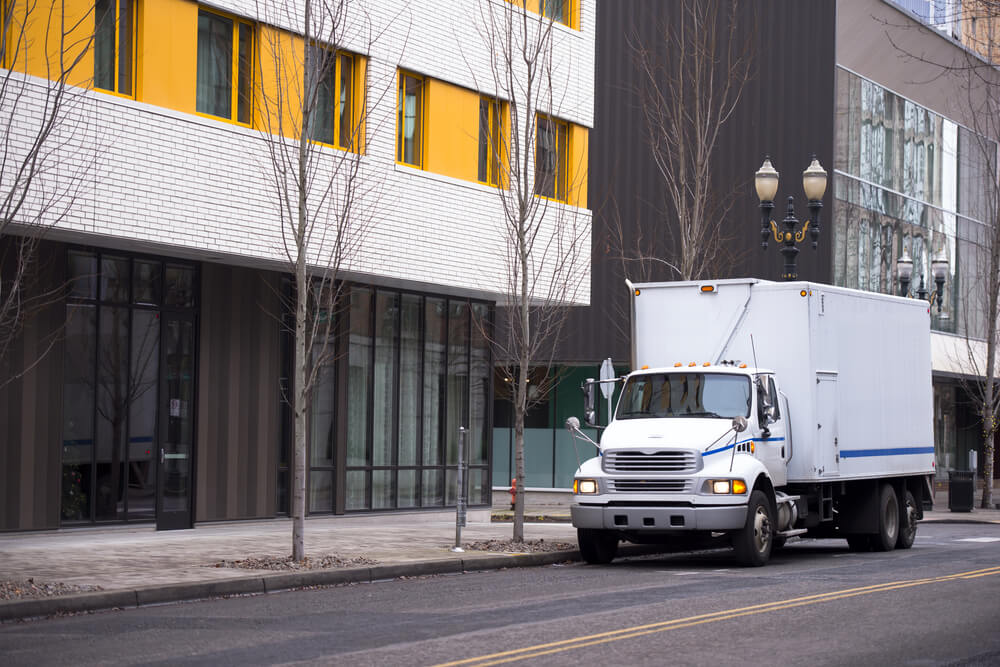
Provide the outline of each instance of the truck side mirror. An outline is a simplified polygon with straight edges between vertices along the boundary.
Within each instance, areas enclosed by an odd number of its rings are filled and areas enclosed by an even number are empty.
[[[584,396],[584,419],[587,424],[591,426],[595,426],[597,421],[596,412],[596,400],[595,381],[591,378],[587,378],[581,386]]]

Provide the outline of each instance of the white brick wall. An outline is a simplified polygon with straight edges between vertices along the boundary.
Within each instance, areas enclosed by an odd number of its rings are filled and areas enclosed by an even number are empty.
[[[58,237],[102,244],[129,245],[148,250],[245,263],[278,263],[285,260],[282,230],[269,159],[260,132],[99,93],[85,93],[61,128],[61,142],[52,145],[61,174],[86,169],[85,177],[65,216],[57,222]],[[363,161],[364,184],[359,217],[372,219],[361,249],[352,260],[348,270],[378,282],[413,281],[436,291],[497,294],[506,290],[505,240],[499,196],[492,188],[395,165],[395,71],[399,66],[465,87],[491,92],[493,77],[476,23],[480,3],[440,0],[366,1],[378,40],[372,43],[362,35],[360,14],[351,15],[345,46],[369,56],[368,152]],[[593,126],[594,0],[582,0],[581,32],[556,26],[556,115],[587,127]],[[41,84],[35,81],[34,102],[21,101],[14,112],[16,129],[30,128],[38,117]],[[584,260],[589,263],[590,211],[559,206],[570,214],[562,217],[583,228]],[[256,17],[256,2],[241,0],[211,4],[243,16]],[[589,267],[581,275],[577,302],[589,301]]]

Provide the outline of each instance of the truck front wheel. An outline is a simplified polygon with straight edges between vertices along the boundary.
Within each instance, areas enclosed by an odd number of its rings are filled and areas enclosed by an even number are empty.
[[[737,558],[740,563],[747,566],[761,566],[767,563],[770,557],[773,543],[773,522],[771,514],[771,505],[765,493],[759,490],[754,490],[751,494],[748,505],[746,522],[744,528],[733,534],[733,547]]]
[[[896,545],[900,526],[899,505],[895,491],[889,483],[881,484],[878,508],[878,519],[879,529],[876,535],[871,536],[871,546],[874,551],[891,551]]]
[[[617,555],[619,540],[618,535],[615,531],[578,528],[578,542],[583,559],[589,564],[606,564],[611,562]]]

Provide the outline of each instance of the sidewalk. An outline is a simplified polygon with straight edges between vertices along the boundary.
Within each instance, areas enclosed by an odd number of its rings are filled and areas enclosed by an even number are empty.
[[[525,539],[565,544],[559,551],[513,554],[484,551],[451,552],[455,539],[454,511],[312,518],[306,520],[306,552],[311,558],[334,555],[347,559],[362,557],[378,563],[359,567],[290,571],[271,571],[215,567],[221,560],[239,560],[252,556],[287,556],[291,550],[291,523],[289,519],[199,524],[191,530],[157,532],[152,525],[93,527],[44,532],[0,534],[0,581],[33,579],[37,583],[90,587],[98,586],[103,590],[53,597],[0,601],[0,622],[59,613],[125,607],[234,594],[257,594],[304,586],[378,581],[398,577],[541,565],[580,559],[567,507],[529,508]],[[511,523],[491,522],[488,510],[470,510],[468,524],[462,531],[462,544],[491,540],[509,540],[512,530]],[[926,512],[924,521],[1000,523],[1000,510],[975,510],[967,514],[947,511],[947,495],[938,492],[934,511]],[[649,549],[623,547],[623,553]]]

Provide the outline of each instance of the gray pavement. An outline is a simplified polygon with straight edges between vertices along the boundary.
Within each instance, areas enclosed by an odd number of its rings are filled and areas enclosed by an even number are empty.
[[[0,601],[0,622],[67,612],[96,610],[237,594],[257,594],[305,586],[368,582],[399,577],[550,564],[580,558],[567,507],[528,508],[525,539],[572,544],[559,551],[513,554],[469,550],[462,553],[451,552],[456,540],[454,511],[309,518],[306,522],[306,552],[310,558],[334,555],[344,558],[366,557],[377,565],[321,570],[271,571],[216,567],[220,561],[259,557],[281,557],[290,554],[291,522],[287,519],[199,524],[191,530],[157,532],[152,525],[91,527],[41,532],[0,534],[0,580],[33,580],[38,583],[59,583],[74,586],[98,586],[103,590],[55,597]],[[489,510],[469,511],[468,524],[462,531],[462,544],[488,540],[505,540],[511,538],[511,523],[492,521]],[[1000,522],[1000,510],[980,510],[964,513],[947,511],[947,494],[938,492],[934,511],[926,512],[924,521]]]

